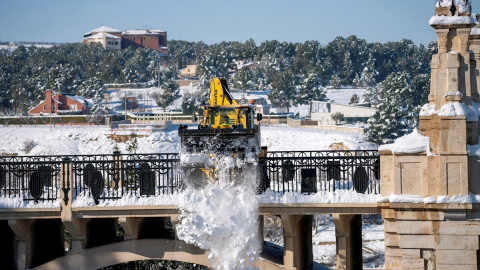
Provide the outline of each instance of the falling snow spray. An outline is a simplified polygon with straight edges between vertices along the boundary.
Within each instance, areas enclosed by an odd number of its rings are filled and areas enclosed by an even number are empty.
[[[176,227],[178,238],[210,252],[209,258],[216,269],[254,269],[253,262],[258,256],[261,250],[261,246],[258,233],[258,208],[259,204],[256,194],[256,186],[258,177],[256,156],[252,153],[243,158],[236,158],[229,154],[225,155],[217,154],[211,159],[201,155],[195,154],[190,155],[186,154],[181,156],[181,162],[187,163],[192,162],[204,162],[208,165],[216,164],[216,180],[206,183],[204,187],[200,187],[188,183],[183,196],[178,205],[181,211],[180,222]]]

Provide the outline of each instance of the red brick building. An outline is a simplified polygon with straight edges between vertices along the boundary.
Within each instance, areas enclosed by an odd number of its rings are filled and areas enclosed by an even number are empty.
[[[90,101],[83,97],[74,94],[66,93],[58,93],[52,96],[52,90],[46,90],[46,96],[45,100],[41,102],[36,106],[30,110],[29,110],[28,114],[32,115],[39,114],[89,114],[89,109],[92,105]]]
[[[136,48],[141,47],[147,47],[158,51],[167,55],[168,54],[167,41],[167,32],[160,30],[131,30],[122,32],[122,49],[130,47]]]
[[[124,49],[130,47],[136,48],[143,47],[147,47],[160,52],[168,56],[167,35],[166,31],[160,30],[150,30],[146,29],[122,31],[108,26],[103,26],[84,34],[83,42],[87,45],[94,43],[102,44],[105,49]]]

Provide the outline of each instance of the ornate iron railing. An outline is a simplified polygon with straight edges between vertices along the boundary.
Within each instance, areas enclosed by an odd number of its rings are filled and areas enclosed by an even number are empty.
[[[101,200],[114,200],[119,199],[126,194],[136,196],[158,196],[164,194],[171,194],[178,190],[181,182],[181,176],[178,169],[179,155],[175,153],[145,154],[121,155],[118,151],[112,155],[80,156],[76,156],[72,159],[73,185],[73,195],[75,199],[78,196],[92,196],[97,204]]]
[[[180,156],[176,153],[142,154],[122,154],[116,152],[110,155],[43,156],[4,157],[0,155],[0,197],[19,197],[24,200],[43,201],[57,201],[60,197],[60,188],[63,192],[63,197],[66,203],[81,197],[93,198],[96,203],[107,200],[117,200],[126,195],[139,197],[144,196],[160,196],[164,194],[172,194],[182,189],[185,170],[179,168]],[[283,152],[268,152],[267,157],[259,160],[260,184],[259,191],[269,189],[279,192],[300,192],[310,194],[320,191],[353,190],[362,193],[380,193],[379,173],[380,167],[378,151],[295,151]],[[73,198],[69,198],[68,193],[71,189]]]
[[[292,191],[306,193],[315,193],[319,191],[354,190],[360,193],[380,193],[380,184],[379,180],[380,164],[379,156],[377,151],[360,150],[362,151],[316,151],[268,152],[266,159],[260,161],[264,163],[264,174],[266,175],[265,186],[275,191],[282,192],[287,192]]]
[[[26,201],[56,201],[59,197],[60,182],[61,178],[60,172],[61,170],[62,156],[0,156],[0,197],[15,198],[20,198]]]

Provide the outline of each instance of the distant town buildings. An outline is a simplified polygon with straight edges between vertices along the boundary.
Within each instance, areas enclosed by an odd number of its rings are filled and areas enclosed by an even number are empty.
[[[89,45],[95,43],[101,44],[106,49],[113,49],[118,50],[130,47],[136,48],[145,47],[155,50],[168,56],[167,35],[166,31],[160,30],[149,30],[147,29],[122,31],[108,26],[103,26],[84,34],[83,39],[84,44]]]
[[[183,69],[180,70],[180,78],[184,79],[185,78],[197,77],[196,76],[197,65],[187,65],[187,67]]]
[[[72,93],[58,93],[52,96],[52,90],[46,90],[46,96],[45,100],[41,102],[36,106],[27,112],[31,115],[50,114],[77,115],[83,115],[89,113],[90,109],[93,105],[90,100]]]
[[[323,125],[331,125],[336,123],[331,117],[331,115],[337,113],[341,113],[344,115],[343,120],[346,124],[362,123],[366,124],[369,118],[376,112],[376,108],[370,107],[370,104],[348,105],[344,104],[339,104],[331,102],[325,101],[310,101],[309,104],[309,113],[312,121],[318,121]]]

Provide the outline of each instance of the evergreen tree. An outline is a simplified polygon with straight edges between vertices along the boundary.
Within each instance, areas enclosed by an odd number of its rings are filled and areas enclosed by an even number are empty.
[[[416,126],[416,120],[418,117],[418,113],[422,105],[426,102],[427,95],[427,89],[428,83],[425,83],[426,76],[412,79],[410,74],[405,72],[400,72],[388,76],[382,84],[376,113],[369,119],[370,127],[367,136],[370,140],[380,144],[391,143],[397,138],[411,132]]]
[[[295,103],[298,104],[306,104],[310,101],[314,100],[319,101],[325,100],[326,98],[325,92],[320,79],[317,75],[312,73],[308,75],[309,76],[302,80],[298,90],[296,94]]]
[[[336,89],[340,88],[341,86],[341,81],[340,77],[336,74],[333,74],[330,80],[329,85]]]
[[[166,107],[167,107],[173,103],[176,99],[180,98],[180,93],[178,84],[170,80],[167,80],[162,86],[162,93],[160,94],[159,99],[155,100],[158,106],[162,108],[166,111]]]
[[[351,98],[350,99],[349,104],[356,104],[360,102],[360,100],[357,94],[353,94]]]
[[[353,87],[355,88],[359,88],[361,87],[360,78],[358,75],[359,74],[356,74],[354,79],[353,82]]]
[[[283,72],[278,72],[274,77],[271,84],[272,88],[271,92],[268,95],[269,99],[271,100],[273,104],[279,107],[285,107],[288,113],[292,102],[295,96],[295,86],[293,82],[293,76],[291,71],[289,70]]]

